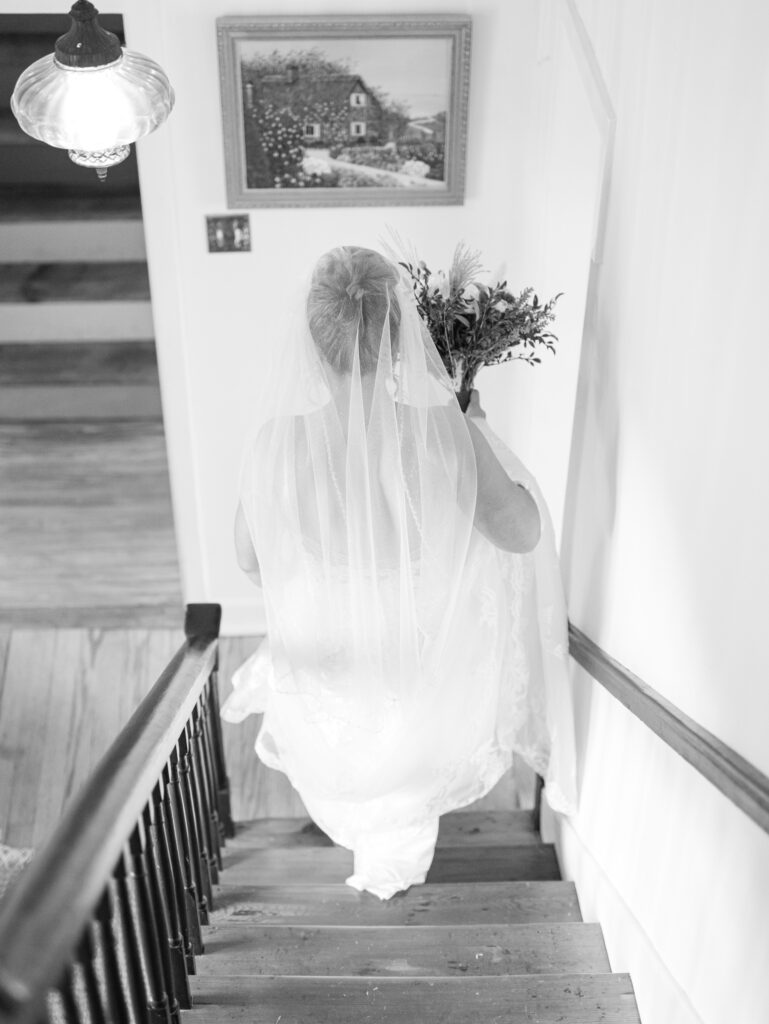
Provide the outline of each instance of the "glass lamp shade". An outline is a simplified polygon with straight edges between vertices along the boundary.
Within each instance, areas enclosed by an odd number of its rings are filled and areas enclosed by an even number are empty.
[[[11,108],[22,129],[29,135],[54,147],[67,149],[71,158],[78,164],[104,170],[128,157],[130,144],[153,131],[166,120],[174,105],[174,92],[164,71],[152,60],[136,52],[123,50],[118,58],[106,64],[93,67],[71,67],[60,63],[54,54],[47,55],[29,66],[18,79],[11,101]]]

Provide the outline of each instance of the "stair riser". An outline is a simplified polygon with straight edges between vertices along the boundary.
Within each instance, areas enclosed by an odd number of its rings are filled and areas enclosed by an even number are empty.
[[[150,340],[154,338],[151,305],[149,301],[103,302],[86,302],[6,303],[0,304],[0,342],[16,342],[99,341],[124,340],[128,337],[137,340]]]
[[[65,221],[5,223],[0,228],[0,262],[59,262],[144,260],[146,254],[142,221],[112,220],[95,222]]]

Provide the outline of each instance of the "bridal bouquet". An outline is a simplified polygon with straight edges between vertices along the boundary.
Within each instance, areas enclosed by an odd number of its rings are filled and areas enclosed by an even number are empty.
[[[555,318],[554,307],[561,293],[543,304],[530,286],[516,295],[510,291],[505,280],[489,286],[476,278],[482,270],[479,253],[460,243],[456,248],[448,273],[430,270],[423,260],[398,261],[410,276],[418,307],[455,387],[462,407],[466,408],[477,372],[481,367],[520,359],[532,365],[541,363],[540,353],[544,348],[555,354],[556,336],[547,329]]]

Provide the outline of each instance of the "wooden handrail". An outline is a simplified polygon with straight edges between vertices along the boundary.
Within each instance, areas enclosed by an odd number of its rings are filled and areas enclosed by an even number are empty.
[[[116,872],[123,879],[143,875],[137,863],[147,864],[147,849],[135,849],[134,836],[156,828],[157,805],[148,810],[154,794],[158,797],[170,758],[176,767],[178,743],[190,763],[180,764],[180,770],[188,770],[195,754],[197,775],[195,795],[199,808],[218,780],[220,792],[212,794],[211,803],[221,796],[221,777],[214,762],[222,756],[215,737],[205,736],[207,747],[201,754],[200,721],[219,706],[214,691],[220,609],[219,605],[189,605],[185,622],[186,640],[118,736],[62,818],[56,830],[0,904],[0,1021],[32,1021],[40,1011],[40,1001],[51,987],[58,986],[75,950]],[[199,828],[208,827],[204,814],[198,815]],[[221,814],[221,802],[209,814]],[[218,730],[218,720],[208,730]]]
[[[769,778],[731,748],[701,726],[605,652],[570,622],[569,629],[570,654],[584,669],[658,736],[695,768],[765,831],[769,832]]]

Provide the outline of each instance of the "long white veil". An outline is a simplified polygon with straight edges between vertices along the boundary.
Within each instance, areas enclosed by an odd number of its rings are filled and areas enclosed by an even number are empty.
[[[515,556],[495,548],[473,526],[477,492],[476,463],[470,432],[436,348],[420,318],[410,284],[397,265],[368,249],[341,246],[322,257],[309,281],[254,409],[252,438],[243,463],[240,499],[261,572],[269,638],[236,674],[221,716],[234,723],[254,712],[266,712],[255,745],[262,762],[286,772],[314,818],[336,841],[353,848],[386,830],[437,828],[438,816],[482,797],[511,765],[514,750],[545,778],[552,807],[568,812],[575,806],[571,701],[566,666],[565,615],[549,518],[536,486],[511,453],[497,452],[511,477],[529,487],[540,506],[544,530],[539,553]]]
[[[446,645],[457,626],[453,621],[471,539],[476,496],[475,458],[467,429],[445,369],[417,311],[409,283],[398,267],[372,250],[343,246],[325,254],[314,270],[307,299],[269,383],[271,389],[256,411],[255,435],[244,462],[240,497],[261,567],[275,689],[300,696],[304,715],[338,729],[350,724],[375,731],[408,712],[428,688],[439,686]]]

